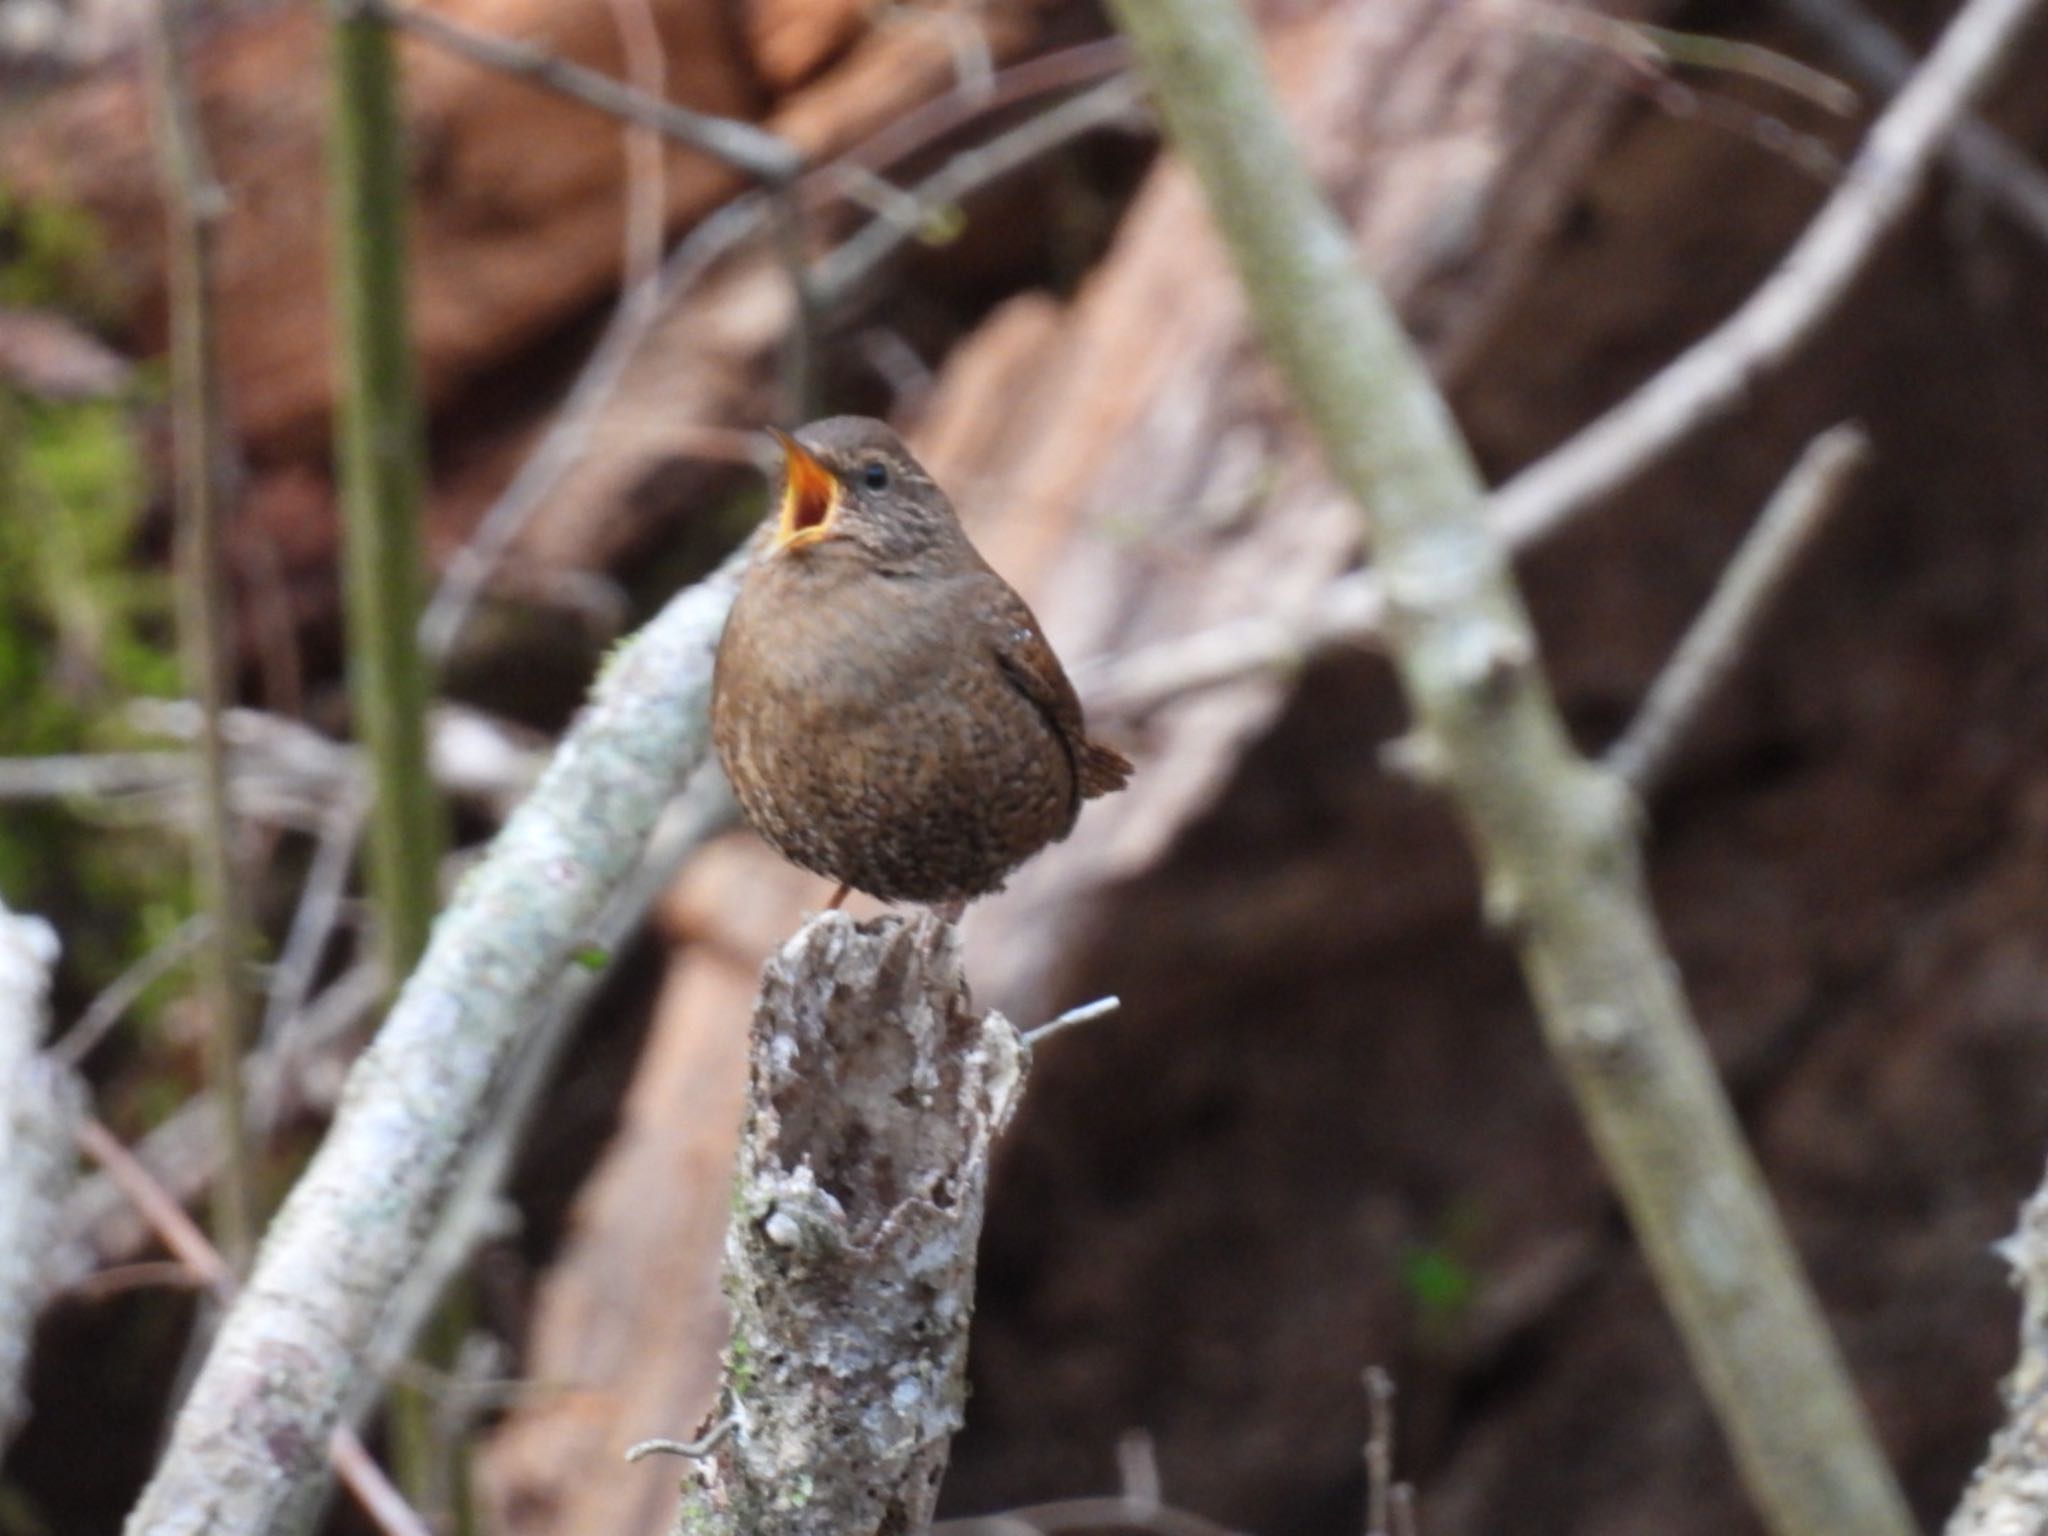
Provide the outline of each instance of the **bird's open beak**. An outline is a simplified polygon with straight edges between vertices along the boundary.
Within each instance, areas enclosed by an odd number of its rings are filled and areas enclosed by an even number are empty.
[[[780,430],[769,429],[785,452],[786,464],[785,484],[774,547],[775,552],[805,547],[827,537],[839,506],[840,486],[834,474],[791,436]]]

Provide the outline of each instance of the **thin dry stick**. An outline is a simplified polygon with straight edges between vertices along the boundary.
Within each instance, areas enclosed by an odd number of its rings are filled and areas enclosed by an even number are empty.
[[[98,994],[72,1026],[50,1048],[50,1056],[75,1069],[92,1052],[147,989],[177,969],[212,933],[212,918],[202,913],[188,918],[162,942],[135,961]]]
[[[1606,753],[1606,765],[1644,799],[1660,786],[1685,736],[1749,648],[1793,569],[1846,495],[1851,480],[1869,458],[1869,439],[1859,426],[1845,422],[1814,439],[1772,497],[1724,573],[1704,610],[1684,637],[1625,732]]]
[[[1497,534],[1515,547],[1541,536],[1580,508],[1622,489],[1700,428],[1741,406],[1762,380],[1780,369],[1836,309],[1881,244],[1912,206],[1950,132],[2011,50],[2039,0],[1973,0],[1956,16],[1923,66],[1876,122],[1836,191],[1774,272],[1727,321],[1605,416],[1495,492],[1490,509]]]
[[[212,1219],[221,1249],[235,1267],[246,1265],[253,1241],[254,1217],[244,1141],[240,1076],[246,1007],[241,973],[247,933],[229,802],[223,720],[232,692],[228,629],[232,616],[222,526],[226,511],[222,472],[226,454],[216,374],[212,294],[212,250],[216,226],[227,206],[225,193],[212,176],[179,51],[170,0],[155,0],[146,36],[153,111],[169,234],[167,268],[170,310],[179,637],[187,679],[202,716],[197,740],[200,812],[195,827],[194,861],[201,907],[212,919],[200,966],[207,1018],[207,1072],[228,1153],[213,1187]]]
[[[1137,81],[1125,76],[1111,78],[961,155],[905,193],[900,207],[910,212],[877,217],[815,265],[812,282],[821,303],[830,306],[843,302],[880,263],[928,226],[932,215],[957,203],[960,199],[1077,137],[1132,115],[1141,91]]]
[[[537,447],[480,521],[469,542],[453,557],[421,623],[421,646],[436,660],[446,658],[486,584],[531,518],[588,450],[595,427],[659,315],[718,261],[770,228],[774,205],[759,193],[734,200],[698,225],[669,255],[654,290],[629,290]],[[969,181],[948,164],[925,181],[899,193],[903,206],[920,211],[917,226],[939,209],[1116,116],[1102,100],[1089,110],[1071,113],[1062,103],[1059,128],[1049,136],[1035,117],[969,152],[980,178]],[[836,252],[819,261],[805,288],[822,313],[844,296],[842,289],[911,238],[903,229],[868,227],[851,237],[865,252],[854,265],[836,266]],[[1016,66],[997,75],[994,103],[1008,106],[1039,89],[1060,88],[1102,66],[1109,53],[1077,50],[1056,69],[1035,67],[1051,59]],[[805,179],[802,191],[847,196],[846,168],[869,167],[924,143],[893,125]],[[935,102],[921,133],[958,125],[959,116],[937,112]],[[6,794],[6,765],[0,762],[0,798]]]
[[[1620,404],[1492,494],[1487,515],[1498,537],[1515,552],[1537,543],[1648,469],[1692,434],[1742,404],[1755,384],[1790,361],[1830,315],[1912,204],[1934,157],[2029,18],[2039,0],[1982,0],[1960,12],[1925,64],[1874,125],[1835,193],[1765,282],[1737,312]],[[1263,673],[1290,671],[1321,649],[1376,641],[1386,612],[1378,574],[1364,570],[1331,583],[1305,616],[1283,620],[1261,616],[1227,623],[1078,669],[1077,681],[1092,710],[1140,716],[1186,694]]]
[[[80,1121],[75,1134],[79,1147],[128,1198],[184,1270],[213,1293],[222,1306],[232,1302],[238,1281],[227,1260],[148,1170],[100,1121],[88,1115]],[[376,1526],[388,1536],[434,1536],[391,1485],[352,1429],[338,1428],[329,1439],[329,1457],[338,1475]]]
[[[1394,1385],[1391,1375],[1382,1367],[1374,1366],[1365,1371],[1364,1382],[1368,1402],[1369,1428],[1364,1453],[1367,1487],[1366,1536],[1389,1536],[1391,1525],[1394,1455]]]
[[[1915,1529],[1771,1203],[1684,998],[1642,884],[1632,798],[1618,781],[1574,752],[1540,665],[1537,643],[1499,539],[1488,526],[1482,481],[1448,408],[1386,301],[1360,269],[1349,233],[1321,198],[1287,131],[1261,68],[1259,39],[1234,0],[1118,0],[1113,8],[1144,62],[1174,139],[1201,183],[1271,356],[1308,417],[1337,481],[1371,517],[1368,532],[1390,601],[1390,651],[1416,722],[1410,761],[1428,766],[1456,805],[1480,863],[1485,914],[1513,937],[1552,1051],[1569,1081],[1753,1496],[1779,1536],[1907,1536]],[[1972,0],[1971,11],[2003,13],[2013,0]]]
[[[362,837],[366,816],[363,795],[357,787],[344,787],[329,803],[295,911],[269,985],[260,1032],[261,1045],[267,1049],[276,1046],[287,1023],[301,1016],[330,939],[341,921],[349,878]]]
[[[2000,206],[2039,240],[2048,241],[2048,173],[2008,138],[1980,118],[1970,117],[1957,124],[1947,148],[1948,163],[1964,182]],[[1787,13],[1821,37],[1842,57],[1848,68],[1881,92],[1895,91],[1911,77],[1915,61],[1904,43],[1855,0],[1781,0]]]
[[[664,262],[656,285],[628,290],[539,444],[477,525],[469,541],[453,557],[420,622],[420,646],[433,662],[445,661],[486,584],[525,527],[570,470],[583,460],[597,423],[659,314],[714,264],[757,234],[764,224],[769,204],[761,194],[749,194],[725,206],[693,229]]]
[[[802,153],[778,136],[755,125],[678,106],[562,58],[541,47],[471,28],[442,14],[385,0],[348,0],[357,14],[389,27],[413,33],[436,46],[489,68],[518,77],[609,115],[646,126],[677,142],[706,154],[770,187],[792,182],[802,168]]]

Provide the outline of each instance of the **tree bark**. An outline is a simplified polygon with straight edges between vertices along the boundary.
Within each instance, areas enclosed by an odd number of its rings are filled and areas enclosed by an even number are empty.
[[[40,1307],[61,1278],[62,1207],[77,1174],[74,1133],[85,1107],[85,1091],[76,1074],[38,1051],[45,1028],[50,966],[56,957],[56,936],[40,919],[13,915],[0,905],[0,1450],[29,1414],[24,1379]]]
[[[929,1525],[951,1439],[963,1420],[967,1339],[990,1154],[1022,1091],[1026,1048],[1001,1016],[975,1014],[967,995],[957,928],[931,915],[863,921],[833,911],[815,918],[767,967],[754,1017],[750,1113],[740,1146],[724,1284],[734,1318],[713,1450],[685,1486],[675,1536],[730,1532],[737,1536],[891,1536]]]

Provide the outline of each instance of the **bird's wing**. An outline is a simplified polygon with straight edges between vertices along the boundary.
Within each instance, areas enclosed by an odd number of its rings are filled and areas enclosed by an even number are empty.
[[[1124,787],[1133,766],[1119,754],[1087,739],[1079,697],[1025,601],[1000,580],[992,582],[986,630],[999,667],[1012,684],[1043,714],[1072,757],[1080,798],[1092,798]]]

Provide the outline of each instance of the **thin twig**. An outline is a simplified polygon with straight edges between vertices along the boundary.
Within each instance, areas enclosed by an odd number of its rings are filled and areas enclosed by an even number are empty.
[[[244,1145],[240,1077],[246,1010],[242,971],[248,931],[231,814],[222,721],[233,696],[229,633],[232,614],[222,525],[227,512],[222,473],[226,445],[215,365],[212,252],[217,224],[227,210],[226,195],[212,174],[184,70],[172,0],[154,0],[146,42],[159,164],[169,230],[167,273],[170,310],[179,640],[187,682],[201,715],[197,744],[200,812],[194,825],[194,864],[201,908],[212,920],[200,967],[206,1016],[206,1068],[228,1154],[213,1188],[212,1216],[219,1244],[233,1266],[246,1264],[254,1238],[255,1213]]]
[[[791,312],[782,347],[782,386],[786,410],[793,424],[809,419],[819,409],[820,389],[817,343],[829,302],[811,276],[803,202],[796,187],[778,188],[771,196],[771,243],[791,289]]]
[[[211,937],[213,919],[202,912],[188,918],[164,940],[134,962],[101,991],[66,1033],[50,1047],[50,1056],[76,1069],[126,1014],[144,992],[177,969],[203,943]]]
[[[2048,173],[2015,143],[1977,115],[1959,121],[1945,150],[1950,166],[1963,181],[2002,208],[2037,239],[2048,243]],[[1913,74],[1914,60],[1909,50],[1879,19],[1854,0],[1780,0],[1789,15],[1825,40],[1865,82],[1881,92],[1897,91]]]
[[[802,153],[782,138],[753,124],[689,109],[641,92],[610,77],[564,59],[542,47],[471,28],[441,13],[387,0],[345,0],[356,14],[413,34],[449,52],[555,92],[611,116],[651,128],[673,141],[702,152],[770,187],[789,184],[802,169]]]
[[[419,625],[422,650],[437,663],[447,659],[485,585],[525,527],[567,473],[584,459],[595,427],[660,312],[713,265],[754,236],[765,223],[768,203],[760,193],[734,200],[695,227],[665,260],[657,285],[628,291],[540,442],[478,524],[471,538],[453,557]]]
[[[923,216],[913,225],[901,215],[878,216],[816,264],[811,281],[820,303],[831,308],[843,302],[888,257],[929,225],[931,216],[958,203],[962,198],[1079,136],[1131,116],[1141,97],[1141,87],[1133,77],[1116,76],[959,155],[906,192],[910,201],[902,206],[922,209]]]
[[[1130,49],[1120,36],[1109,36],[1021,61],[998,71],[987,94],[971,94],[957,88],[930,99],[887,123],[827,167],[805,178],[805,193],[821,201],[828,195],[839,195],[832,179],[862,172],[877,174],[883,167],[903,162],[978,117],[1048,93],[1088,85],[1130,69]]]
[[[1390,1536],[1394,1461],[1394,1385],[1391,1375],[1383,1368],[1376,1365],[1365,1370],[1364,1381],[1368,1406],[1368,1435],[1364,1449],[1367,1490],[1366,1536]]]
[[[365,807],[361,795],[347,788],[330,801],[286,939],[272,973],[259,1038],[264,1049],[277,1047],[287,1022],[301,1017],[321,961],[344,910],[348,878],[354,865],[365,824]]]
[[[146,1220],[185,1272],[195,1277],[224,1305],[233,1300],[237,1286],[235,1273],[224,1257],[148,1170],[102,1123],[87,1115],[78,1125],[76,1135],[80,1149],[101,1169]],[[352,1430],[345,1427],[334,1430],[328,1445],[330,1462],[365,1512],[384,1536],[432,1536],[431,1532],[391,1486]]]
[[[1750,399],[1758,384],[1782,368],[1832,314],[1914,202],[1950,132],[2011,50],[2040,0],[1971,0],[1950,25],[1925,63],[1874,124],[1839,187],[1770,276],[1729,319],[1608,413],[1507,483],[1491,499],[1490,513],[1498,535],[1518,548],[1640,477],[1676,446]]]
[[[1606,755],[1607,767],[1646,799],[1663,780],[1685,736],[1751,644],[1791,572],[1845,496],[1851,480],[1869,457],[1869,439],[1859,426],[1844,423],[1813,439],[1772,497],[1721,578],[1707,604],[1660,674],[1634,719]]]
[[[596,427],[658,317],[719,260],[771,229],[776,204],[757,192],[735,199],[697,225],[668,256],[655,289],[628,290],[538,445],[452,558],[421,622],[421,646],[437,664],[446,659],[489,580],[540,507],[587,453]],[[900,195],[901,206],[931,211],[950,204],[1029,161],[1020,149],[1043,153],[1116,117],[1103,101],[1075,115],[1076,98],[1054,109],[1061,121],[1048,135],[1036,118],[970,152],[979,175],[965,178],[949,165]],[[901,120],[804,178],[800,188],[807,207],[828,196],[848,197],[848,169],[858,167],[874,183],[874,167],[913,152],[964,119],[950,95],[920,108],[917,133],[904,133]],[[1091,77],[1122,55],[1092,44],[999,72],[991,104],[1002,106]],[[838,250],[809,268],[803,299],[821,319],[845,296],[835,284],[864,274],[905,242],[906,235],[871,224],[851,237],[862,249],[853,266],[838,264]],[[0,794],[4,794],[5,764],[0,762]]]
[[[1104,1017],[1120,1009],[1120,997],[1109,995],[1068,1010],[1023,1034],[1022,1038],[1025,1045],[1034,1049],[1048,1039],[1072,1027]]]

